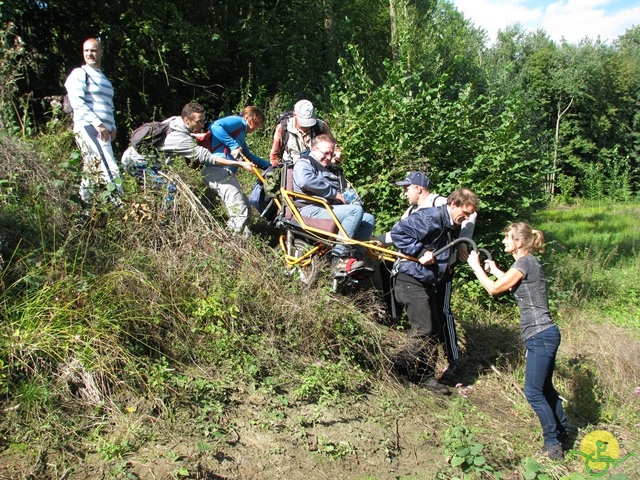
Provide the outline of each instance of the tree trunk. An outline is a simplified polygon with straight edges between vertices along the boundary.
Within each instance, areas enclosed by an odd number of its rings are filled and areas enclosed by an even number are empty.
[[[335,22],[333,10],[333,0],[323,0],[324,10],[324,26],[327,39],[327,43],[329,47],[326,54],[327,55],[326,59],[329,70],[334,71],[336,67],[336,51],[334,47],[335,29]]]
[[[389,8],[390,16],[390,33],[391,37],[390,40],[393,60],[394,64],[397,63],[399,57],[397,31],[397,21],[395,5],[395,0],[390,0]]]
[[[556,192],[557,174],[558,157],[559,141],[559,131],[561,119],[569,109],[574,101],[572,97],[567,107],[563,111],[559,110],[561,109],[560,101],[558,104],[558,109],[556,126],[555,137],[554,153],[553,164],[553,169],[551,185],[551,199],[554,200]]]

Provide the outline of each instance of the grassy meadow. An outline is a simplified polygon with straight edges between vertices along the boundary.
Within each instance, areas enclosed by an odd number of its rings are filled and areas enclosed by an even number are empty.
[[[547,236],[549,254],[548,260],[549,268],[554,272],[553,285],[557,297],[563,301],[565,306],[580,307],[596,322],[609,322],[625,328],[640,329],[640,288],[638,273],[640,266],[640,226],[637,220],[640,215],[640,207],[637,203],[621,204],[607,204],[600,202],[586,202],[570,208],[557,208],[547,210],[538,215],[538,226]]]
[[[588,434],[599,429],[611,433],[619,446],[618,460],[602,477],[590,474],[578,453],[556,463],[536,453],[542,446],[540,426],[522,394],[524,360],[516,306],[511,298],[490,299],[475,282],[459,281],[454,298],[462,346],[464,376],[451,397],[439,397],[392,377],[390,359],[405,337],[403,326],[387,323],[379,292],[369,288],[350,295],[332,293],[328,276],[308,289],[284,265],[268,234],[240,240],[225,233],[220,209],[199,190],[197,173],[179,165],[170,174],[179,187],[174,204],[167,210],[162,191],[138,188],[127,178],[124,209],[107,204],[93,210],[87,222],[77,224],[77,207],[68,201],[69,185],[75,185],[74,169],[55,158],[60,145],[41,142],[38,155],[32,145],[0,137],[0,233],[4,263],[0,278],[0,478],[7,479],[402,479],[635,479],[640,468],[640,402],[640,335],[639,314],[638,204],[580,203],[546,209],[531,222],[547,236],[548,247],[542,258],[551,286],[552,309],[564,335],[555,379],[574,430],[575,451]],[[508,266],[508,259],[495,251],[500,266]]]

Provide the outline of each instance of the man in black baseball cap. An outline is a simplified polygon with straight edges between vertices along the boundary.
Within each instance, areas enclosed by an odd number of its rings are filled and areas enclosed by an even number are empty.
[[[427,175],[417,171],[412,171],[407,175],[405,179],[396,182],[396,185],[406,187],[404,186],[416,185],[426,189],[428,189],[430,185],[430,181]]]

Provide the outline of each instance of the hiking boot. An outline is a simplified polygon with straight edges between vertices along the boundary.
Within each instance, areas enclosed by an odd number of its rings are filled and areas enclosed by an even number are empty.
[[[458,362],[449,363],[439,379],[439,382],[446,384],[444,385],[454,386],[458,383],[457,381],[460,374],[460,368]]]
[[[553,445],[549,446],[545,446],[545,447],[537,453],[544,455],[553,460],[559,460],[564,458],[564,454],[562,446],[560,443]]]
[[[451,395],[451,392],[449,388],[441,383],[433,377],[428,377],[420,381],[419,386],[423,387],[435,393],[446,395]]]

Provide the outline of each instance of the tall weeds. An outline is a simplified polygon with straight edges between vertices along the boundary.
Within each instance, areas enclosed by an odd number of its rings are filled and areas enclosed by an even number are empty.
[[[259,238],[246,242],[222,230],[218,215],[202,206],[190,172],[178,166],[167,175],[179,188],[174,200],[168,207],[162,190],[145,189],[126,178],[124,206],[119,209],[109,204],[95,208],[85,224],[73,224],[78,207],[66,200],[76,187],[73,181],[55,183],[56,188],[39,188],[66,173],[7,138],[1,145],[8,159],[0,173],[14,188],[5,194],[3,234],[10,222],[26,223],[37,218],[31,231],[21,230],[22,244],[6,236],[5,248],[17,251],[3,272],[4,286],[1,305],[0,358],[5,404],[27,410],[35,422],[49,411],[88,408],[117,412],[123,399],[147,398],[150,412],[172,417],[178,405],[189,405],[216,422],[230,394],[244,384],[268,382],[298,392],[302,401],[359,389],[366,383],[360,371],[384,369],[385,353],[391,346],[375,321],[377,299],[363,300],[361,307],[373,301],[372,308],[357,308],[349,301],[322,289],[306,291],[288,275],[280,258]],[[23,402],[20,398],[28,392],[46,392],[43,402]],[[341,380],[330,387],[318,380],[335,374],[342,371]]]

